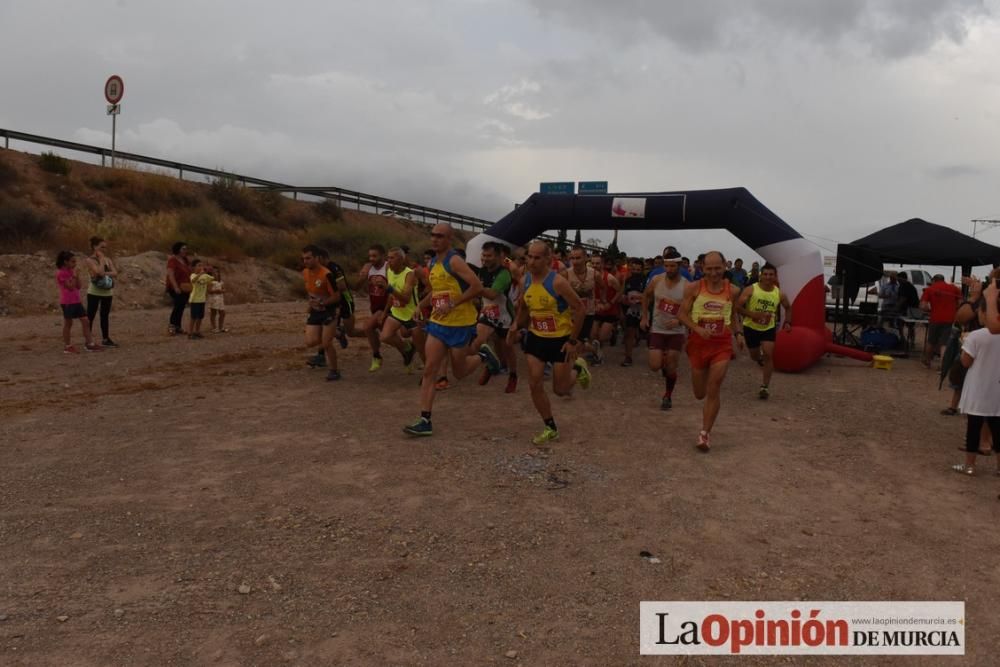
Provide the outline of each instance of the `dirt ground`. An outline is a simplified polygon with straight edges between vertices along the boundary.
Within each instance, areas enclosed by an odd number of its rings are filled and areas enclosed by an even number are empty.
[[[56,315],[0,319],[0,409],[3,461],[0,473],[0,661],[4,665],[539,665],[718,664],[693,658],[641,658],[638,654],[640,600],[966,600],[968,653],[964,658],[846,660],[743,658],[740,664],[996,664],[999,483],[986,459],[979,476],[967,479],[948,470],[959,458],[963,420],[937,414],[948,398],[916,360],[897,360],[889,373],[831,357],[800,376],[777,375],[769,403],[756,400],[757,367],[743,357],[731,367],[710,455],[693,450],[701,415],[683,367],[672,413],[658,410],[661,379],[645,369],[642,350],[634,368],[619,368],[620,346],[594,374],[594,388],[553,404],[563,438],[545,455],[528,442],[541,427],[524,384],[509,396],[497,380],[482,388],[471,377],[436,397],[434,438],[411,441],[399,429],[417,415],[417,376],[406,376],[394,351],[380,373],[368,374],[368,349],[356,338],[342,357],[343,382],[326,384],[323,372],[304,368],[300,303],[232,306],[228,333],[198,341],[165,337],[167,310],[119,310],[111,322],[119,350],[64,357]]]

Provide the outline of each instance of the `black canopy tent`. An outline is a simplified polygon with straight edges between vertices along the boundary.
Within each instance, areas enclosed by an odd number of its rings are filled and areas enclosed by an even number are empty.
[[[837,298],[835,308],[835,324],[841,324],[840,334],[834,337],[842,344],[848,344],[848,323],[850,316],[847,305],[856,297],[859,287],[882,276],[882,264],[910,264],[961,267],[962,275],[970,275],[972,267],[1000,263],[1000,248],[983,242],[953,229],[917,218],[913,218],[888,227],[847,244],[838,245],[837,277],[843,287],[844,306],[841,310],[841,298]]]
[[[884,263],[897,264],[923,264],[941,266],[957,266],[963,268],[963,274],[968,274],[971,267],[992,264],[1000,262],[1000,248],[983,242],[953,229],[917,218],[913,218],[886,228],[852,242],[851,245],[864,247],[877,252]]]

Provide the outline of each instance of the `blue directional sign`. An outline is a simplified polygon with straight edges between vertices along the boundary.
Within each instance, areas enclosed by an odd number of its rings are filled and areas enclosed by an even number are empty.
[[[542,182],[539,191],[542,194],[575,194],[575,182]]]
[[[608,181],[585,181],[578,183],[578,194],[608,194]]]

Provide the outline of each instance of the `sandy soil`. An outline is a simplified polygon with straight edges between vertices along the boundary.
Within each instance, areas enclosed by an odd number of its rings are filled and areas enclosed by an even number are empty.
[[[771,402],[756,401],[757,367],[744,358],[731,367],[713,453],[699,456],[692,447],[701,420],[684,368],[672,413],[659,412],[660,379],[641,367],[619,368],[620,347],[595,374],[593,390],[554,403],[563,438],[545,455],[528,442],[540,426],[525,388],[506,396],[499,381],[480,388],[471,377],[437,397],[434,438],[413,442],[399,432],[417,413],[417,377],[405,375],[394,352],[378,374],[367,373],[367,349],[356,338],[343,356],[344,381],[326,384],[323,372],[304,369],[299,303],[231,307],[230,334],[199,341],[165,337],[166,310],[113,312],[113,336],[123,347],[98,354],[62,355],[56,316],[0,319],[0,407],[3,460],[0,475],[0,661],[5,665],[424,665],[715,664],[694,659],[658,660],[638,656],[638,603],[642,600],[967,600],[969,654],[948,664],[995,665],[1000,571],[996,563],[1000,483],[987,459],[981,475],[970,479],[950,472],[963,427],[961,419],[937,415],[948,398],[916,360],[897,360],[892,372],[876,371],[849,360],[827,359],[803,375],[776,377]],[[871,660],[812,660],[812,664],[942,664],[942,659]],[[777,660],[743,658],[740,664],[775,664]],[[650,551],[660,564],[639,557]]]

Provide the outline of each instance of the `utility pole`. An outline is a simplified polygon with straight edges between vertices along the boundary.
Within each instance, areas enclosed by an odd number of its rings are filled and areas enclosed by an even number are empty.
[[[973,228],[972,237],[975,238],[977,231],[977,226],[981,225],[987,229],[996,227],[1000,225],[1000,219],[972,219]]]

